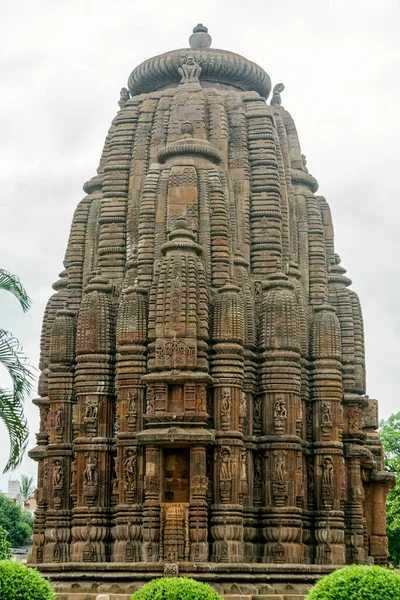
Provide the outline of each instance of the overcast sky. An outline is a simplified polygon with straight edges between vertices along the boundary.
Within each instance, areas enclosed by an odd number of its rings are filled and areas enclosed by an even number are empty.
[[[336,248],[362,302],[365,322],[368,394],[380,400],[380,417],[399,411],[398,389],[400,385],[400,269],[400,205],[399,190],[400,4],[399,0],[250,0],[184,2],[179,0],[140,2],[133,0],[14,0],[0,2],[0,266],[20,276],[33,300],[33,308],[24,316],[14,298],[0,294],[1,326],[12,331],[20,340],[33,365],[38,365],[40,328],[44,307],[62,265],[73,211],[83,195],[82,184],[95,174],[107,130],[118,109],[119,92],[133,68],[147,58],[172,49],[186,47],[193,26],[203,21],[213,38],[212,46],[237,52],[263,66],[275,83],[284,82],[283,105],[294,117],[310,172],[320,181],[320,193],[329,201],[334,219]],[[28,402],[26,406],[33,447],[38,426],[38,410]],[[4,429],[0,428],[0,472],[6,463],[8,444]],[[36,474],[36,465],[26,457],[18,473]],[[0,476],[0,489],[6,489],[8,476]],[[8,382],[0,372],[0,383]]]

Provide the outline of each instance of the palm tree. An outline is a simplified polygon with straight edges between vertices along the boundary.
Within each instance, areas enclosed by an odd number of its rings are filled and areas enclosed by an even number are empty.
[[[28,503],[30,498],[32,495],[34,491],[35,487],[33,482],[33,478],[32,476],[30,477],[26,475],[21,475],[20,490],[20,492],[23,498],[24,502],[24,503]]]
[[[0,386],[0,418],[6,426],[10,441],[10,453],[4,472],[15,469],[20,463],[27,445],[29,431],[23,408],[24,399],[32,390],[33,377],[28,365],[28,361],[17,339],[9,332],[0,327],[0,363],[7,369],[12,381],[12,389],[7,389]],[[19,279],[7,271],[0,268],[0,290],[8,291],[16,297],[25,313],[30,308],[31,301]]]

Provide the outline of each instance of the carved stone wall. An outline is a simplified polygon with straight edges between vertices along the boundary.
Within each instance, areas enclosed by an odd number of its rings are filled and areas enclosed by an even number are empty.
[[[41,417],[38,445],[30,454],[38,463],[38,503],[31,563],[57,573],[56,562],[65,568],[113,562],[116,569],[129,562],[137,573],[165,567],[166,574],[177,573],[181,565],[219,565],[219,574],[236,563],[248,565],[286,564],[321,568],[349,563],[387,562],[384,514],[385,496],[393,481],[383,470],[375,402],[366,396],[363,327],[360,303],[335,253],[332,220],[326,199],[315,195],[319,184],[308,172],[291,115],[282,107],[283,84],[275,86],[271,104],[265,102],[271,87],[267,73],[242,57],[209,47],[207,30],[199,28],[194,35],[202,45],[150,59],[134,70],[119,102],[120,109],[109,130],[97,175],[83,186],[87,194],[75,211],[63,271],[44,315],[41,345],[41,374],[38,400]]]

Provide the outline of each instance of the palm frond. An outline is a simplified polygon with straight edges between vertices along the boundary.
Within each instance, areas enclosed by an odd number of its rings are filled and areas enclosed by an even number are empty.
[[[25,503],[29,502],[29,500],[34,491],[35,486],[34,485],[32,476],[24,475],[25,474],[21,475],[20,488],[20,492],[22,495]]]
[[[11,390],[0,388],[0,418],[4,423],[10,436],[10,454],[4,472],[14,469],[21,462],[28,440],[29,431],[26,419],[24,415],[23,404],[25,398],[32,390],[32,386],[34,379],[26,357],[23,353],[19,343],[10,333],[0,328],[0,362],[7,370],[11,378],[13,385],[13,389]]]
[[[3,473],[13,470],[21,463],[28,441],[29,432],[27,422],[21,405],[15,401],[15,397],[12,390],[8,390],[0,388],[0,418],[4,423],[9,435],[10,443],[10,451],[8,460]]]
[[[21,282],[18,277],[3,269],[0,269],[0,289],[8,291],[14,295],[20,303],[23,310],[25,312],[30,308],[31,304],[31,300]]]

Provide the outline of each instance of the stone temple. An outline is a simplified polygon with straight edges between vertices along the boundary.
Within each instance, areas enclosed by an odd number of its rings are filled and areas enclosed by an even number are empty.
[[[75,210],[63,269],[45,311],[41,342],[41,375],[37,403],[41,418],[36,448],[29,453],[38,463],[37,510],[31,563],[50,576],[61,598],[94,598],[101,593],[130,594],[154,576],[181,574],[210,582],[224,596],[241,595],[246,598],[278,593],[301,597],[317,578],[342,564],[386,563],[388,557],[385,518],[385,497],[394,481],[383,469],[382,446],[377,431],[377,403],[365,394],[363,320],[359,300],[335,250],[331,211],[325,198],[317,195],[318,183],[308,171],[292,117],[282,106],[280,82],[271,90],[271,80],[263,69],[238,54],[213,48],[206,27],[195,26],[189,47],[149,59],[134,69],[120,95],[119,110],[108,132],[97,174],[84,185],[86,195]]]

